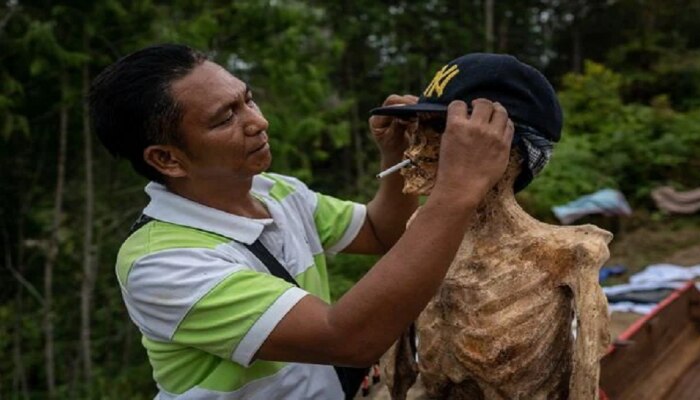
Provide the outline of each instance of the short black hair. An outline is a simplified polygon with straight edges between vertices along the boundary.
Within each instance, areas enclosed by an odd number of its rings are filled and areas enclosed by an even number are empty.
[[[182,146],[183,142],[178,128],[182,117],[182,109],[172,96],[170,90],[172,82],[185,76],[208,58],[205,54],[187,46],[176,44],[161,44],[147,47],[121,58],[101,72],[92,83],[89,96],[90,116],[93,129],[99,139],[112,155],[128,159],[137,173],[151,180],[163,183],[163,176],[154,168],[144,161],[143,152],[146,147],[155,144],[171,144]]]

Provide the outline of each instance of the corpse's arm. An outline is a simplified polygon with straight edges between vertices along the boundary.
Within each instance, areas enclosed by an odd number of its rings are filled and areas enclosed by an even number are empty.
[[[609,256],[607,245],[611,239],[612,235],[599,229],[594,229],[585,244],[577,246],[573,249],[574,257],[576,264],[565,280],[573,292],[577,322],[577,334],[574,347],[572,375],[570,379],[570,399],[579,400],[596,398],[600,369],[600,360],[604,355],[610,341],[609,330],[609,319],[607,309],[607,301],[598,280],[599,270]]]

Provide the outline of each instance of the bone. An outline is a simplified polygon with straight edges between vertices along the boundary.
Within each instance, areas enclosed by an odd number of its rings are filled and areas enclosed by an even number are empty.
[[[592,225],[562,227],[545,224],[528,215],[517,203],[511,188],[520,170],[521,157],[514,150],[506,174],[481,204],[440,289],[417,320],[419,373],[429,398],[502,400],[511,399],[559,399],[590,400],[596,398],[600,368],[599,363],[609,342],[607,303],[597,280],[598,271],[609,256],[608,245],[613,235]],[[398,349],[406,346],[401,344],[393,347],[385,366],[393,399],[402,399],[416,378],[414,360]],[[406,176],[405,193],[431,186],[436,174],[431,172],[414,183],[413,176]],[[435,148],[420,140],[411,140],[426,148]],[[575,338],[572,332],[572,321],[577,318]]]

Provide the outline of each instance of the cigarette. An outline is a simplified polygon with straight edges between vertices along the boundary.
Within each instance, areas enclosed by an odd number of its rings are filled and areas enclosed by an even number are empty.
[[[412,162],[409,158],[400,162],[377,174],[376,176],[379,180],[401,169],[402,168],[412,164]]]

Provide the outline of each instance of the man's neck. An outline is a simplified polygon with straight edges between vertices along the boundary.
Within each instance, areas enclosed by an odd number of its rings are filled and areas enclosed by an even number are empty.
[[[166,183],[168,190],[183,197],[206,206],[240,216],[258,219],[271,217],[264,204],[251,194],[252,178],[232,181],[212,180],[195,182],[189,179],[177,180],[172,180]]]

